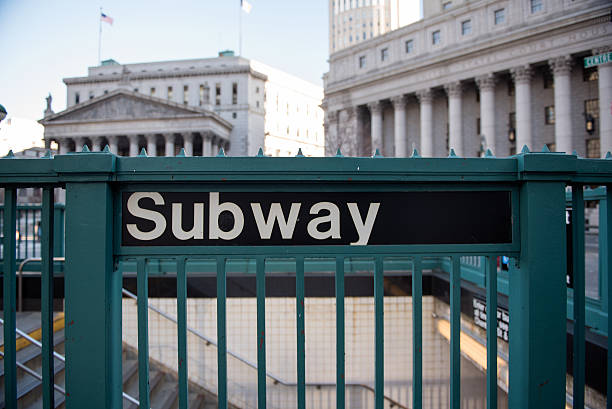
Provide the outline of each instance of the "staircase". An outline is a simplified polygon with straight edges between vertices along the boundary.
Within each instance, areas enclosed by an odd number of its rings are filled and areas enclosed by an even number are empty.
[[[40,344],[40,313],[18,313],[17,327],[28,336],[20,336],[17,340],[17,396],[19,408],[42,408],[42,383],[40,376],[42,369],[42,358]],[[176,373],[154,360],[150,360],[149,367],[151,409],[173,409],[178,408],[178,379]],[[124,394],[123,407],[127,409],[134,409],[138,407],[138,398],[139,394],[137,350],[123,343],[123,388]],[[55,408],[63,408],[65,401],[65,364],[63,359],[64,355],[64,314],[58,314],[54,319],[54,349],[57,354],[54,360],[55,378]],[[211,409],[217,407],[217,396],[192,382],[189,382],[189,409]],[[4,362],[0,358],[0,409],[5,409],[4,394]],[[3,358],[3,345],[0,349],[1,358]],[[38,323],[37,329],[34,323]]]

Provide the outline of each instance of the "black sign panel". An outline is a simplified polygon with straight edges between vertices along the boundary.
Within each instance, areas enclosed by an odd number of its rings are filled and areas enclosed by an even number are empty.
[[[509,324],[509,313],[505,308],[497,307],[496,319],[497,323],[496,332],[497,337],[507,342],[509,340],[508,336]],[[473,311],[474,323],[478,326],[486,330],[487,324],[487,308],[486,301],[482,299],[474,297],[473,300]]]
[[[230,245],[253,246],[282,245],[386,245],[409,244],[499,244],[512,242],[511,191],[438,191],[434,192],[300,192],[280,193],[250,192],[246,193],[224,192],[122,192],[122,246],[215,246]]]

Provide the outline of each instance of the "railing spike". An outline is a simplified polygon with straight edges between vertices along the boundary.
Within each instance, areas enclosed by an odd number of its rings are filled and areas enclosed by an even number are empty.
[[[48,159],[46,158],[51,158],[52,154],[50,149],[47,149],[45,153],[42,157],[43,158]]]
[[[579,156],[576,150],[575,149],[572,151],[572,155],[577,156],[575,157],[579,157]]]
[[[341,152],[340,147],[338,147],[337,151],[335,156],[338,157],[343,157],[342,153]]]
[[[103,150],[104,153],[111,153],[111,152],[110,148],[108,144],[106,144]]]
[[[454,158],[458,157],[455,152],[453,147],[452,149],[451,147],[450,152],[448,157],[450,158]]]
[[[215,156],[220,157],[224,157],[226,156],[223,148],[221,147],[217,155]]]
[[[521,153],[526,154],[526,153],[530,153],[530,151],[528,147],[526,146],[528,145],[523,145],[523,149],[522,147]]]
[[[15,156],[12,149],[11,149],[6,156],[6,158],[14,158]]]
[[[259,157],[263,157],[264,155],[263,149],[260,147],[256,156]]]
[[[185,157],[186,155],[185,149],[183,148],[182,147],[180,151],[177,155],[177,157]]]
[[[88,144],[84,144],[81,152],[84,153],[90,153],[90,151],[87,145]]]
[[[297,151],[296,157],[304,157],[303,153],[302,152],[301,148],[298,148],[298,153]]]
[[[141,157],[146,157],[148,156],[145,148],[143,147],[140,152],[138,156]]]
[[[609,151],[608,151],[605,156],[605,159],[612,159],[612,153]]]
[[[414,158],[420,158],[421,156],[419,154],[417,149],[415,149],[417,148],[413,149],[413,152],[411,157]]]
[[[492,152],[488,147],[485,153],[485,157],[492,158],[494,158],[495,157]]]
[[[541,151],[543,153],[551,153],[550,148],[549,150],[548,145],[544,144],[544,145]]]
[[[377,158],[378,157],[383,157],[383,156],[380,152],[378,148],[377,148],[374,153],[373,157]]]

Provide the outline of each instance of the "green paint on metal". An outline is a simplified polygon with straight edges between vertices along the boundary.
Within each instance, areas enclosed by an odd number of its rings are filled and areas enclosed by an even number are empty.
[[[138,293],[137,304],[138,326],[138,362],[139,398],[140,408],[150,409],[150,394],[149,371],[149,353],[148,330],[148,274],[146,266],[146,260],[142,257],[137,259],[137,287]]]
[[[266,409],[266,335],[265,331],[266,327],[265,320],[265,301],[266,293],[265,288],[266,284],[265,267],[266,260],[263,256],[259,256],[256,260],[257,265],[256,278],[257,317],[257,334],[256,338],[257,346],[257,369],[258,409]]]
[[[605,270],[607,279],[607,286],[604,290],[607,296],[608,304],[612,298],[612,277],[610,277],[610,266],[612,262],[612,225],[610,224],[612,220],[612,185],[606,185],[606,193],[605,210],[600,208],[601,215],[605,215],[606,224],[606,228],[605,232],[600,232],[600,239],[602,234],[605,238],[605,246],[599,249],[603,249],[606,260]],[[607,353],[607,396],[612,398],[612,353]],[[610,336],[612,329],[612,314],[608,313],[607,318],[608,333],[607,346],[608,351],[612,351],[612,336]],[[607,399],[607,409],[612,409],[612,399]]]
[[[305,293],[304,270],[304,258],[298,256],[295,261],[296,265],[296,314],[297,346],[297,403],[298,409],[306,409],[305,398],[305,314]]]
[[[375,409],[384,409],[384,277],[383,256],[375,256],[374,281],[375,322],[375,405]]]
[[[497,409],[497,293],[497,256],[487,256],[484,264],[486,265],[486,326],[487,342],[486,340],[487,352],[487,409]]]
[[[336,257],[335,280],[336,312],[336,408],[341,409],[345,408],[345,358],[345,308],[344,298],[345,294],[344,283],[344,257]]]
[[[187,343],[187,311],[186,307],[187,293],[186,258],[180,256],[177,260],[177,309],[178,351],[178,374],[179,388],[178,392],[179,402],[179,409],[188,409],[188,366]]]
[[[223,257],[217,257],[217,330],[218,346],[217,350],[218,354],[218,390],[217,394],[218,398],[218,409],[227,409],[228,405],[227,388],[227,354],[226,331],[226,259]]]
[[[451,409],[460,409],[460,325],[460,312],[461,306],[460,297],[461,293],[460,272],[460,256],[452,256],[452,265],[450,275],[450,324],[451,328],[450,351],[450,405]]]
[[[3,359],[4,369],[4,401],[7,408],[17,408],[16,348],[15,330],[16,326],[16,220],[17,216],[16,205],[17,198],[15,188],[5,188],[4,205],[3,236],[4,240],[3,249],[3,259],[4,263],[3,268],[3,291],[4,331],[4,355]]]
[[[573,347],[573,408],[584,408],[585,364],[585,211],[583,185],[572,185],[572,235],[573,257],[573,292],[574,322]]]
[[[422,368],[422,281],[422,257],[416,256],[413,263],[412,280],[412,308],[413,312],[412,323],[413,340],[412,347],[413,369],[413,380],[412,407],[415,409],[422,409],[422,377],[423,373]]]
[[[50,409],[55,407],[54,392],[53,323],[53,294],[54,290],[53,285],[54,268],[53,257],[53,239],[54,221],[53,210],[54,196],[53,187],[44,187],[43,191],[41,215],[41,309],[42,353],[42,383],[43,409]]]

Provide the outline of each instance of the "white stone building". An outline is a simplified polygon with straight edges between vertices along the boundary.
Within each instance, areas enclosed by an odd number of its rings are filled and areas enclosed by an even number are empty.
[[[420,18],[420,0],[329,0],[329,50],[330,54],[396,29]]]
[[[49,105],[41,122],[45,127],[45,139],[48,145],[56,141],[60,153],[83,148],[86,143],[92,150],[100,150],[107,144],[115,154],[135,156],[145,147],[149,155],[176,155],[183,147],[187,155],[216,155],[221,147],[231,156],[255,155],[261,146],[268,155],[282,156],[295,155],[300,147],[307,156],[323,156],[323,112],[320,106],[323,94],[322,88],[253,60],[233,56],[232,52],[223,52],[216,58],[129,64],[122,65],[112,60],[105,61],[102,65],[89,68],[88,76],[64,79],[67,89],[67,109],[55,114]]]
[[[384,156],[407,156],[415,147],[422,156],[447,156],[451,147],[460,156],[478,156],[488,147],[498,156],[506,156],[526,145],[533,150],[540,150],[544,144],[551,149],[598,158],[612,149],[612,63],[584,69],[583,58],[611,50],[612,42],[611,3],[603,0],[479,0],[454,2],[433,0],[424,8],[425,19],[331,54],[329,71],[325,76],[326,154],[333,154],[339,146],[346,155],[369,155],[378,148]]]

